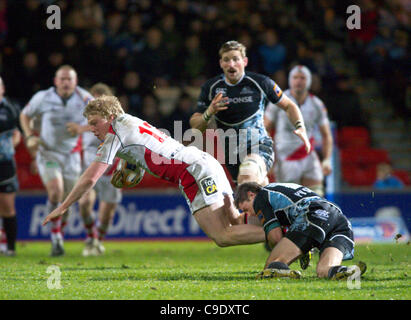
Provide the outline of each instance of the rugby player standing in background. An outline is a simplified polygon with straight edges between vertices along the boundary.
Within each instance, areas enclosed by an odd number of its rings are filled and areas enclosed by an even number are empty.
[[[24,135],[27,147],[32,155],[36,157],[36,161],[42,181],[47,191],[48,198],[47,203],[47,212],[52,212],[62,202],[77,180],[81,173],[81,163],[80,154],[77,149],[79,136],[71,133],[66,126],[70,121],[83,125],[87,124],[82,114],[86,105],[93,97],[85,90],[77,86],[77,73],[70,65],[62,65],[56,72],[54,80],[54,86],[35,94],[24,108],[20,115],[20,122]],[[52,248],[51,255],[56,256],[64,255],[63,237],[62,228],[67,223],[60,218],[52,220],[51,235]],[[36,135],[30,123],[33,118],[40,118],[40,136]]]
[[[231,148],[225,143],[224,145],[226,166],[232,178],[238,185],[245,182],[253,181],[263,185],[269,184],[267,173],[273,165],[274,158],[273,143],[264,126],[264,112],[267,101],[275,103],[286,112],[288,118],[294,128],[294,132],[304,144],[304,149],[307,154],[310,150],[311,146],[307,137],[303,118],[296,104],[286,96],[275,82],[270,78],[264,75],[245,71],[248,61],[246,54],[246,46],[236,41],[228,41],[222,45],[219,51],[220,58],[219,62],[223,73],[209,80],[202,86],[196,112],[191,116],[190,123],[191,127],[198,129],[203,132],[213,117],[218,128],[226,132],[231,129],[235,129],[236,137],[236,158],[234,162],[229,161]],[[247,132],[246,138],[240,133],[242,129]]]
[[[18,189],[18,183],[14,153],[15,147],[19,142],[21,138],[20,131],[17,129],[20,110],[17,106],[11,103],[4,95],[5,91],[5,87],[0,77],[0,218],[2,218],[4,231],[7,244],[2,253],[8,256],[14,256],[16,252],[15,246],[17,234],[17,224],[15,204],[15,196]]]
[[[287,121],[287,114],[275,104],[268,104],[265,114],[267,132],[273,127],[275,128],[275,148],[276,160],[274,165],[276,181],[281,182],[290,182],[300,184],[308,187],[319,195],[324,197],[324,191],[323,182],[324,176],[331,173],[331,159],[333,140],[326,108],[321,100],[316,96],[309,93],[312,78],[310,70],[305,66],[297,65],[289,72],[289,83],[290,89],[284,92],[298,105],[303,117],[309,138],[312,145],[314,144],[314,131],[318,126],[322,139],[322,155],[323,159],[321,163],[318,156],[314,150],[307,154],[305,151],[305,146],[293,133],[293,125]]]

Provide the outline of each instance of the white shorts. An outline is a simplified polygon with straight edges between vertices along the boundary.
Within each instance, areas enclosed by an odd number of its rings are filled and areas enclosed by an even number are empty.
[[[310,179],[318,181],[322,181],[324,176],[323,175],[322,167],[319,159],[317,153],[313,151],[306,157],[300,160],[277,160],[274,165],[275,171],[276,181],[280,182],[289,183],[300,183],[302,178]]]
[[[120,203],[122,199],[122,193],[121,189],[115,188],[111,183],[111,176],[107,175],[103,175],[97,182],[94,188],[97,194],[99,201],[105,201],[105,202],[114,204],[115,203]]]
[[[224,170],[220,163],[213,157],[204,151],[202,157],[194,163],[187,167],[185,171],[180,178],[180,189],[185,197],[193,215],[197,211],[205,207],[218,202],[223,203],[224,198],[223,193],[226,193],[232,195],[233,192]]]
[[[75,183],[78,179],[81,173],[81,160],[79,152],[64,154],[48,150],[40,149],[37,153],[36,157],[36,161],[38,168],[40,177],[41,177],[43,184],[47,184],[51,180],[60,177],[63,179],[65,187],[65,192],[70,190]]]

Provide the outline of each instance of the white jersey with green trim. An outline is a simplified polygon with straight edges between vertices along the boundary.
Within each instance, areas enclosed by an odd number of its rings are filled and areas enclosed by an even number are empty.
[[[57,94],[55,87],[50,87],[49,89],[40,91],[34,95],[21,112],[31,118],[40,118],[40,129],[41,147],[43,148],[61,153],[70,153],[77,146],[78,140],[78,136],[74,136],[69,133],[66,126],[68,122],[74,122],[81,125],[86,125],[87,121],[83,115],[84,108],[91,99],[93,99],[92,95],[85,90],[77,86],[70,98],[64,99]]]

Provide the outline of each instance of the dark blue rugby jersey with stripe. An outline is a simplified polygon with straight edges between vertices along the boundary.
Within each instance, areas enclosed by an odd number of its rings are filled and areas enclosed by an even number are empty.
[[[281,99],[283,94],[278,85],[271,79],[264,75],[251,72],[245,72],[243,78],[235,85],[226,82],[224,73],[209,80],[202,86],[200,96],[198,100],[196,112],[203,113],[208,107],[215,96],[221,92],[224,96],[229,98],[228,109],[218,112],[215,116],[217,127],[225,132],[230,129],[234,129],[237,134],[237,149],[232,151],[238,156],[241,152],[242,146],[246,147],[247,153],[250,153],[251,147],[264,141],[270,139],[264,127],[264,112],[267,101],[274,103],[278,103]],[[226,144],[225,151],[226,160],[228,162],[230,150]],[[245,129],[245,132],[240,132],[240,129]]]
[[[3,97],[0,101],[0,182],[1,182],[15,175],[16,167],[14,157],[15,150],[14,148],[12,139],[14,130],[19,127],[19,118],[20,110],[19,106],[10,102],[7,98]]]
[[[197,112],[202,113],[206,110],[215,96],[221,92],[225,96],[229,98],[229,102],[228,109],[218,112],[215,116],[219,128],[246,128],[246,121],[256,117],[263,118],[264,111],[267,100],[273,103],[278,103],[282,96],[282,91],[274,81],[267,76],[251,72],[245,72],[244,76],[237,84],[233,85],[226,82],[224,73],[209,80],[202,86],[200,96],[197,105]]]
[[[256,196],[254,202],[253,207],[256,214],[262,223],[265,229],[269,227],[272,229],[272,223],[277,226],[288,227],[306,212],[311,201],[321,200],[325,200],[308,188],[294,183],[271,183],[263,188]]]

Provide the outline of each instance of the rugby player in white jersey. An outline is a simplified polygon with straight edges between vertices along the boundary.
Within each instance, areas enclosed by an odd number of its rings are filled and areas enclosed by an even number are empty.
[[[85,194],[80,198],[79,203],[80,211],[86,231],[86,235],[85,246],[82,253],[83,256],[98,255],[103,254],[105,251],[102,241],[107,233],[109,227],[113,219],[117,205],[122,199],[122,194],[121,189],[114,187],[111,183],[111,176],[116,166],[116,160],[113,165],[107,170],[96,184],[93,190]],[[90,125],[82,126],[76,123],[68,123],[68,127],[71,132],[78,134],[82,134],[82,144],[83,154],[82,165],[83,171],[87,169],[94,159],[101,141],[90,131]],[[90,88],[90,92],[95,98],[103,95],[113,95],[111,89],[105,83],[98,83]],[[97,226],[95,223],[96,220],[93,214],[93,210],[97,195],[99,201]]]
[[[303,144],[300,140],[293,132],[295,129],[288,120],[287,115],[283,110],[275,105],[270,103],[267,107],[265,114],[265,125],[269,131],[274,125],[275,131],[275,148],[276,160],[274,165],[276,180],[279,182],[289,182],[300,184],[308,187],[321,196],[324,196],[323,183],[324,175],[331,174],[331,157],[333,140],[326,108],[321,100],[316,96],[310,93],[309,90],[311,83],[311,73],[307,67],[301,65],[297,65],[289,72],[289,83],[290,89],[285,91],[285,94],[299,106],[311,144],[314,143],[314,131],[318,125],[322,140],[322,153],[323,159],[321,163],[316,152],[312,150],[308,155]]]
[[[192,146],[186,147],[141,119],[125,114],[117,98],[112,96],[103,96],[89,102],[84,112],[93,133],[104,142],[98,150],[95,159],[82,175],[64,202],[44,219],[43,225],[63,215],[71,205],[81,197],[84,193],[89,191],[112,163],[115,156],[125,160],[129,163],[136,166],[153,175],[178,185],[184,196],[194,217],[204,232],[219,246],[223,247],[233,245],[258,243],[265,240],[264,230],[258,226],[247,224],[231,225],[228,216],[235,217],[239,216],[238,210],[226,215],[224,203],[224,194],[228,194],[232,198],[232,189],[223,169],[217,160],[209,154]],[[120,187],[125,184],[121,170],[113,174],[113,184]]]
[[[67,123],[74,122],[83,125],[87,124],[82,114],[86,105],[92,97],[87,91],[77,86],[77,73],[71,66],[63,65],[57,70],[54,80],[54,86],[35,94],[20,114],[20,123],[24,133],[26,144],[31,154],[35,157],[41,179],[47,191],[47,211],[51,212],[57,208],[74,185],[81,173],[81,166],[80,153],[76,151],[79,136],[71,133],[67,127]],[[52,221],[51,236],[52,245],[51,256],[59,256],[64,254],[61,217]],[[40,132],[38,137],[30,124],[33,118],[40,119]]]

